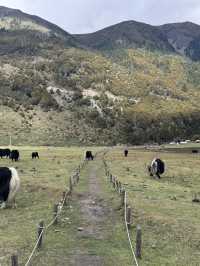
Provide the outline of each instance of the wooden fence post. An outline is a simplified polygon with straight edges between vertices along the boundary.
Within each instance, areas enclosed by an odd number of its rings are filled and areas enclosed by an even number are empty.
[[[136,256],[137,258],[141,258],[141,254],[142,242],[142,233],[141,228],[138,224],[137,228],[136,239]]]
[[[69,186],[70,194],[72,194],[73,187],[72,178],[73,177],[70,177],[69,182]]]
[[[119,182],[120,181],[116,180],[116,190],[118,193],[119,189]]]
[[[123,208],[125,201],[125,191],[124,188],[121,192],[121,204]]]
[[[127,211],[127,224],[129,230],[131,227],[131,208],[132,207],[128,206]]]
[[[122,191],[122,186],[120,180],[119,182],[118,187],[119,191],[118,189],[119,193],[120,195]]]
[[[58,216],[57,218],[58,210],[58,204],[55,204],[54,206],[53,213],[54,219],[55,219],[53,224],[56,225],[58,222]]]
[[[38,232],[37,233],[39,241],[38,242],[37,248],[40,249],[42,246],[43,235],[44,223],[45,222],[41,221],[40,222],[38,226]]]
[[[18,262],[18,257],[15,253],[15,255],[12,255],[11,258],[11,266],[18,266],[19,265]]]
[[[113,182],[113,187],[115,190],[116,185],[115,187],[116,183],[116,177],[113,177],[112,184]]]
[[[80,176],[80,172],[78,173],[77,174],[77,183],[79,183]]]
[[[67,194],[66,196],[67,192],[63,192],[63,205],[66,206],[67,204],[67,199],[66,201]]]
[[[77,181],[77,176],[78,175],[74,174],[72,179],[73,181],[73,185],[76,185]]]

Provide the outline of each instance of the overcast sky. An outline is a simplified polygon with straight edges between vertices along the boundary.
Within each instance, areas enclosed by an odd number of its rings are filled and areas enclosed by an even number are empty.
[[[40,16],[58,25],[71,33],[83,33],[92,32],[125,20],[135,20],[155,25],[158,25],[171,22],[191,21],[200,24],[200,0],[0,0],[0,5],[20,9],[24,12]]]

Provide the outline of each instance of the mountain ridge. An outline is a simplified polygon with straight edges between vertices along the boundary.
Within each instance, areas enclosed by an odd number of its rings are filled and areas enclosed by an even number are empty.
[[[6,17],[12,16],[15,17],[28,19],[33,20],[39,23],[40,24],[45,26],[62,34],[67,36],[71,34],[69,33],[60,27],[55,24],[48,21],[40,17],[35,15],[31,15],[24,12],[18,9],[16,9],[8,8],[4,6],[0,6],[0,19]]]
[[[100,31],[101,39],[97,38],[99,33],[87,41],[87,45],[78,41],[78,37],[67,33],[66,37],[59,32],[47,22],[42,21],[38,27],[38,19],[31,15],[31,22],[26,20],[30,17],[17,11],[3,9],[0,13],[0,113],[1,133],[0,144],[4,144],[10,131],[15,132],[15,136],[13,140],[15,144],[37,143],[41,145],[92,144],[116,144],[120,143],[141,144],[147,142],[164,142],[178,138],[200,138],[200,110],[199,106],[200,96],[200,63],[191,60],[177,53],[166,37],[164,31],[153,26],[134,21],[122,23]],[[193,41],[188,44],[185,53],[196,59],[199,53],[199,41],[197,36],[190,32]],[[178,25],[180,39],[184,38],[191,25],[186,24],[186,32]],[[163,27],[172,35],[177,31],[177,25]],[[11,19],[6,15],[10,12],[14,15]],[[90,48],[88,43],[95,46]],[[16,19],[17,15],[21,19]]]
[[[161,52],[172,53],[177,53],[188,57],[195,61],[200,59],[200,25],[188,21],[175,23],[169,23],[157,26],[133,20],[122,21],[114,25],[109,26],[92,33],[80,34],[72,34],[52,23],[37,16],[27,14],[18,9],[14,9],[0,6],[0,29],[2,30],[7,28],[11,30],[35,30],[42,31],[39,33],[53,34],[65,41],[69,43],[70,46],[78,46],[84,48],[102,51],[125,48],[144,48],[152,50],[160,50]],[[19,21],[15,20],[8,21],[9,18],[19,19]],[[37,26],[41,26],[37,30]],[[31,22],[35,22],[32,25]]]
[[[116,48],[132,48],[141,47],[149,49],[154,50],[158,49],[162,51],[169,52],[175,52],[181,55],[187,56],[194,60],[199,60],[200,56],[199,52],[197,53],[191,51],[192,48],[190,46],[193,42],[197,42],[200,36],[200,25],[190,22],[170,23],[157,26],[153,26],[149,24],[132,20],[128,21],[124,21],[116,24],[97,31],[93,33],[83,34],[78,34],[74,35],[82,45],[86,47],[98,50],[108,50]],[[191,53],[198,55],[196,57],[192,56],[191,57]]]

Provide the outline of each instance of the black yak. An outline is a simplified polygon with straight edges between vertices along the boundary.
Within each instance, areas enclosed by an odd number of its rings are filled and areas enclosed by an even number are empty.
[[[86,157],[85,155],[86,160],[93,160],[94,158],[94,156],[93,156],[91,151],[86,151]]]
[[[39,155],[38,152],[32,152],[32,159],[37,158],[39,159]]]
[[[10,157],[10,153],[11,153],[10,149],[0,149],[0,158],[7,157],[5,158],[9,158]]]
[[[127,157],[128,155],[128,149],[125,149],[124,152],[124,156]]]
[[[13,162],[14,159],[14,161],[18,161],[19,159],[19,151],[17,150],[12,150],[10,156],[10,160],[11,158]]]
[[[9,167],[0,167],[0,207],[1,209],[6,207],[6,204],[13,201],[15,202],[15,197],[20,187],[20,180],[16,169],[12,167],[8,168]]]
[[[158,158],[154,158],[156,159],[152,159],[154,160],[152,161],[150,166],[148,166],[148,170],[150,174],[150,176],[157,176],[160,180],[160,175],[164,173],[165,169],[165,165],[163,161],[160,159]]]
[[[192,150],[192,153],[198,153],[200,151],[196,150]]]

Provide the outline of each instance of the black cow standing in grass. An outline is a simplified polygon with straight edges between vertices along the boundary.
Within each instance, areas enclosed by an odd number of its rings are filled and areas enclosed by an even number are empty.
[[[32,159],[38,158],[39,160],[39,156],[38,152],[32,152]]]
[[[10,149],[0,149],[0,158],[2,159],[4,157],[9,158],[10,157],[10,153],[11,153]]]
[[[163,161],[161,159],[157,158],[154,158],[156,159],[152,159],[154,160],[152,161],[150,166],[148,166],[148,170],[150,174],[150,176],[155,176],[159,178],[159,179],[161,178],[160,175],[164,173],[165,169],[165,165]]]
[[[7,203],[14,201],[15,203],[15,197],[20,187],[20,180],[16,169],[12,167],[8,168],[9,167],[0,167],[0,207],[1,209],[5,208]]]
[[[196,150],[192,150],[192,153],[198,153],[200,151]]]
[[[128,155],[128,149],[125,149],[124,152],[124,156],[127,157]]]
[[[93,160],[94,158],[94,156],[93,156],[91,151],[86,151],[86,157],[85,155],[86,160]]]
[[[14,161],[18,161],[19,159],[19,155],[20,157],[19,152],[18,150],[12,150],[10,156],[10,160],[11,158],[13,162],[14,159]]]

